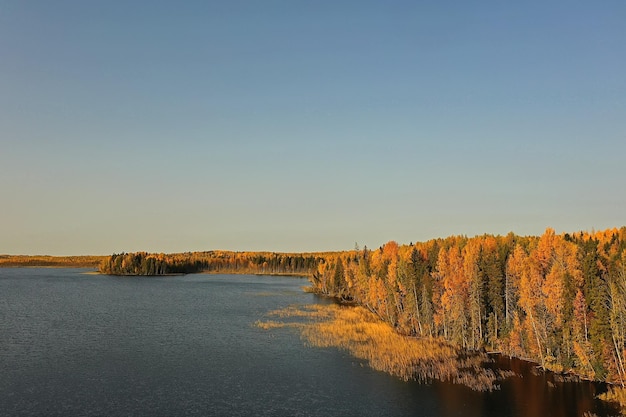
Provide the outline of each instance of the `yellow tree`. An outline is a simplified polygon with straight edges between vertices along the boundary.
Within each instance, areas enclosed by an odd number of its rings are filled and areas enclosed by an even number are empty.
[[[484,283],[482,279],[482,275],[479,270],[479,265],[482,248],[482,239],[477,237],[469,240],[463,249],[463,273],[465,280],[464,286],[467,288],[468,304],[470,324],[469,328],[470,332],[469,347],[474,349],[479,347],[482,343],[483,337],[483,301]]]
[[[390,241],[384,245],[383,250],[382,257],[384,265],[386,265],[386,284],[388,292],[393,300],[393,310],[388,313],[389,317],[396,318],[392,322],[395,326],[397,323],[397,318],[403,313],[403,300],[406,294],[406,289],[399,278],[398,273],[398,269],[399,255],[398,257],[399,247],[395,241]]]
[[[529,267],[528,256],[525,250],[520,244],[516,244],[512,253],[507,260],[506,271],[507,289],[505,298],[507,319],[512,323],[510,342],[510,349],[512,353],[517,354],[527,348],[523,344],[525,329],[526,329],[525,322],[526,318],[519,315],[518,306],[522,309],[522,314],[525,314],[526,309],[532,308],[533,304],[530,299],[533,295],[529,280]]]
[[[519,305],[527,316],[523,323],[525,331],[535,343],[529,345],[529,353],[531,357],[539,358],[543,367],[545,367],[544,341],[546,337],[543,322],[544,312],[545,306],[543,302],[542,286],[544,274],[544,269],[547,268],[547,262],[544,254],[548,247],[544,242],[541,251],[538,249],[532,250],[528,257],[512,258],[519,254],[518,249],[515,250],[513,256],[509,261],[509,270],[517,270],[521,273],[519,281]]]
[[[566,239],[562,236],[554,236],[552,243],[552,257],[549,268],[542,285],[542,292],[544,297],[546,310],[546,322],[550,352],[559,359],[560,364],[571,357],[573,325],[573,304],[576,288],[580,288],[583,283],[583,277],[578,258],[578,245]]]
[[[380,250],[374,251],[372,253],[370,265],[372,271],[372,275],[370,283],[370,288],[368,294],[369,302],[371,309],[383,319],[390,323],[394,322],[391,309],[389,305],[389,300],[390,294],[387,287],[388,273],[388,262],[386,262],[386,256],[382,247]]]
[[[467,329],[468,327],[467,312],[467,298],[468,290],[467,281],[464,276],[463,267],[463,260],[460,249],[456,246],[452,246],[447,250],[443,249],[437,266],[439,277],[442,283],[443,291],[441,295],[440,304],[442,311],[438,314],[443,315],[444,336],[454,342],[465,347],[468,345]]]
[[[365,247],[359,256],[358,261],[358,266],[355,267],[355,288],[353,292],[356,301],[361,303],[371,309],[372,307],[370,303],[371,299],[369,296],[371,277],[371,269],[370,265],[371,257],[370,251]]]

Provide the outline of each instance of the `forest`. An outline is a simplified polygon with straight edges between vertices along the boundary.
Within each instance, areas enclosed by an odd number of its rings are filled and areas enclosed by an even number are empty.
[[[276,274],[308,276],[315,292],[363,306],[394,328],[399,334],[423,338],[442,338],[454,346],[471,351],[501,352],[508,355],[537,362],[546,369],[558,372],[572,372],[585,378],[613,382],[623,386],[626,381],[626,227],[601,231],[557,234],[549,228],[540,236],[520,236],[510,233],[505,236],[484,235],[474,237],[454,236],[405,245],[391,241],[378,248],[336,252],[301,254],[217,251],[172,254],[124,253],[106,258],[100,265],[100,273],[122,275],[156,275],[194,272]]]
[[[59,256],[37,255],[0,255],[0,267],[81,267],[88,268],[99,267],[97,266],[107,258],[104,256]]]
[[[557,234],[550,228],[540,237],[520,237],[511,233],[505,236],[484,235],[471,238],[455,236],[402,246],[392,241],[377,249],[340,253],[321,262],[311,279],[317,292],[357,303],[367,308],[402,334],[421,337],[441,337],[455,345],[470,350],[496,351],[537,362],[545,368],[558,372],[573,372],[585,378],[624,384],[626,377],[625,365],[626,347],[626,227],[602,231]]]
[[[100,262],[99,269],[100,273],[115,275],[161,275],[202,272],[275,275],[310,276],[317,271],[318,264],[324,261],[329,254],[298,254],[259,252],[207,251],[203,252],[190,252],[174,254],[152,254],[144,252],[114,254]]]

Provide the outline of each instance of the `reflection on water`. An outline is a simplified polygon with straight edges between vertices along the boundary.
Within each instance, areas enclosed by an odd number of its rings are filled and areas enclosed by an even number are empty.
[[[540,416],[566,417],[591,415],[612,416],[619,414],[617,408],[595,398],[598,394],[606,389],[603,384],[586,381],[577,382],[566,381],[551,373],[539,370],[536,364],[499,355],[492,355],[494,360],[490,367],[513,371],[514,375],[500,382],[500,390],[477,395],[447,384],[434,384],[440,401],[443,406],[442,415],[449,416],[492,416],[501,415],[525,417]]]
[[[500,355],[474,354],[461,354],[444,341],[432,339],[419,339],[401,336],[363,307],[337,304],[321,305],[296,305],[268,313],[269,320],[257,322],[257,326],[269,330],[285,327],[298,329],[306,343],[317,347],[342,349],[375,369],[384,371],[406,381],[411,379],[432,384],[442,405],[439,415],[451,416],[462,415],[470,416],[507,415],[523,416],[552,415],[556,416],[607,415],[616,413],[616,408],[597,399],[597,395],[606,390],[605,384],[578,380],[574,375],[562,375],[543,371],[536,364]],[[486,391],[483,396],[466,388],[476,391]]]
[[[301,291],[302,279],[278,277],[192,275],[176,277],[132,278],[83,275],[79,269],[0,269],[0,416],[56,416],[74,415],[97,416],[208,416],[352,416],[581,416],[587,410],[602,416],[613,414],[594,399],[594,384],[547,383],[545,375],[532,375],[528,370],[529,365],[500,358],[498,364],[510,367],[520,374],[501,383],[501,391],[475,392],[463,386],[439,382],[423,385],[402,380],[364,366],[362,362],[339,350],[308,347],[301,339],[298,331],[291,328],[264,330],[254,326],[255,321],[268,319],[267,312],[292,305],[326,302]]]
[[[615,413],[615,408],[609,407],[596,398],[599,393],[607,390],[603,384],[586,381],[578,382],[564,380],[549,372],[542,372],[533,364],[515,359],[497,356],[496,365],[514,370],[517,376],[510,379],[503,386],[503,390],[510,392],[510,397],[526,398],[518,404],[519,413],[540,415],[548,413],[556,417],[563,417],[575,415],[582,415],[585,411],[592,410],[599,414]]]

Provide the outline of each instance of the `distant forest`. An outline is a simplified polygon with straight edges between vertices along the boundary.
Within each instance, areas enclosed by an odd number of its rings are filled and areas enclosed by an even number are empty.
[[[59,256],[37,255],[0,255],[0,267],[81,267],[90,268],[97,267],[108,257],[104,256]]]
[[[143,252],[114,254],[101,262],[99,269],[100,273],[116,275],[161,275],[202,272],[231,273],[242,273],[276,275],[288,275],[311,276],[317,271],[319,263],[324,262],[328,254],[296,254],[252,252],[208,251],[206,252],[193,252],[174,254],[152,254]]]

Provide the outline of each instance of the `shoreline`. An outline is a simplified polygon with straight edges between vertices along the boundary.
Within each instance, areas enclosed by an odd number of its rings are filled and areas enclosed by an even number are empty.
[[[401,334],[363,306],[358,305],[350,306],[340,303],[319,305],[293,305],[267,313],[266,319],[255,322],[256,326],[266,331],[286,327],[297,329],[304,342],[312,347],[341,349],[373,369],[387,373],[404,381],[412,380],[425,383],[435,380],[463,385],[472,390],[487,392],[499,390],[501,383],[513,377],[524,377],[525,372],[542,377],[546,387],[553,388],[560,384],[591,384],[594,388],[593,398],[616,407],[617,415],[626,415],[626,390],[618,385],[608,382],[583,378],[571,372],[556,372],[542,367],[535,361],[496,352],[487,353],[483,350],[470,350],[452,345],[439,337],[416,337]],[[300,318],[295,323],[289,318]]]
[[[99,266],[87,265],[56,265],[58,264],[50,265],[40,265],[34,264],[36,265],[28,264],[10,264],[0,263],[0,269],[3,268],[40,268],[61,269],[65,268],[72,269],[92,269],[97,270]]]
[[[577,380],[573,382],[585,381],[604,384],[608,387],[623,387],[618,383],[595,379],[591,379],[578,374],[572,370],[566,371],[557,371],[541,365],[541,363],[530,358],[514,356],[501,351],[490,351],[472,350],[461,347],[456,347],[461,353],[470,355],[479,353],[483,353],[490,357],[498,355],[504,358],[519,360],[531,364],[540,371],[545,372],[566,380]],[[347,302],[336,296],[320,293],[314,290],[310,291],[317,296],[328,299],[332,299],[340,305],[352,306],[364,308],[365,307],[353,301]],[[393,328],[393,332],[399,336],[419,340],[428,339],[428,337],[422,337],[406,335],[398,332]],[[380,323],[384,323],[389,324],[376,315],[375,315]]]

